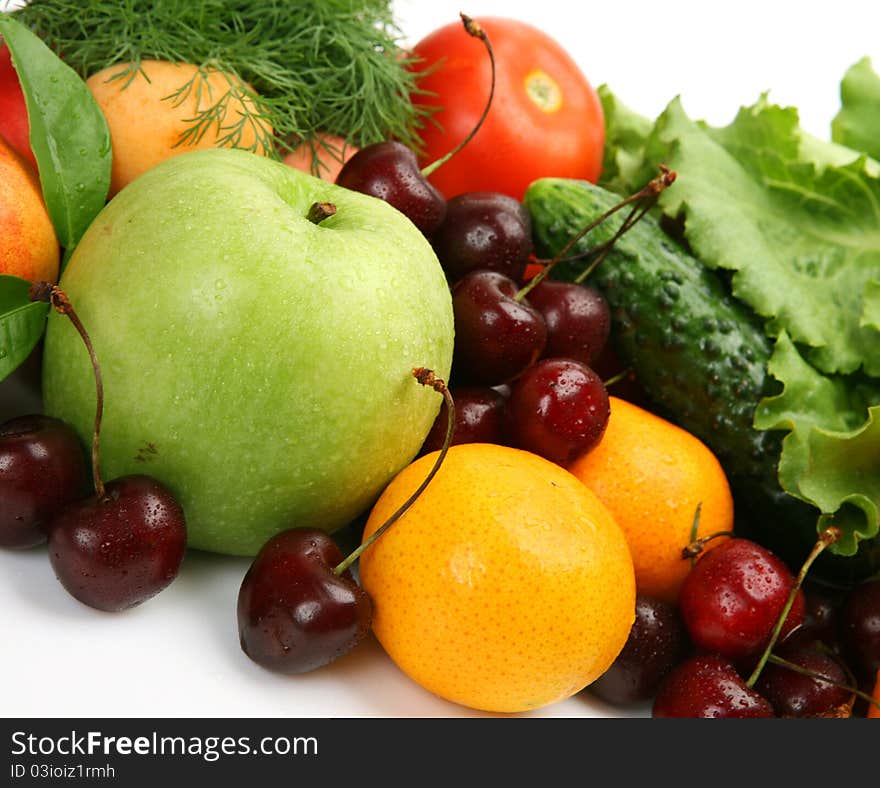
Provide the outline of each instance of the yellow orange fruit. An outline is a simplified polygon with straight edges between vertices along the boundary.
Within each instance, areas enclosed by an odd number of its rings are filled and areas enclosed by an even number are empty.
[[[56,281],[59,273],[60,249],[56,234],[44,202],[38,175],[32,167],[0,137],[0,273],[14,275],[32,281]]]
[[[626,641],[634,619],[635,588],[632,564],[624,535],[600,500],[565,469],[531,453],[502,446],[475,443],[452,446],[436,476],[410,510],[361,555],[360,580],[374,601],[374,633],[394,662],[415,681],[440,697],[472,708],[498,712],[520,712],[544,706],[574,695],[608,669]],[[392,481],[373,508],[365,529],[365,539],[388,518],[425,478],[437,455],[433,452],[414,461]]]
[[[626,535],[633,559],[639,592],[673,603],[677,601],[679,589],[689,569],[690,563],[682,557],[682,550],[689,544],[696,507],[701,505],[697,537],[733,530],[733,501],[727,477],[717,458],[698,438],[666,420],[625,400],[610,396],[611,412],[606,432],[598,446],[569,465],[569,469],[605,503]],[[710,540],[704,549],[715,547],[722,540]]]
[[[872,698],[874,702],[868,705],[867,718],[880,718],[880,670],[877,670],[876,679],[872,695]]]
[[[200,72],[196,65],[158,60],[142,60],[140,71],[131,78],[119,75],[128,68],[128,63],[114,65],[90,76],[86,82],[107,120],[113,151],[110,194],[114,194],[141,174],[166,159],[192,150],[232,145],[232,141],[224,140],[245,115],[255,113],[253,101],[241,93],[246,86],[228,73],[217,70]],[[254,123],[244,123],[234,146],[265,154],[269,152],[263,142],[272,131],[270,125],[259,119]],[[225,101],[218,116],[206,125],[198,138],[183,138],[196,116],[221,101]],[[191,85],[183,95],[175,95],[191,81]]]

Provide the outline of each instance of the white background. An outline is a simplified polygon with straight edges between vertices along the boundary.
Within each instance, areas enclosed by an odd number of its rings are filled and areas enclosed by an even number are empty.
[[[5,716],[222,716],[243,717],[310,716],[479,716],[474,712],[435,698],[403,676],[372,640],[332,666],[302,677],[280,677],[257,668],[238,648],[234,605],[247,560],[203,555],[188,555],[181,575],[169,589],[142,607],[117,616],[95,612],[75,602],[55,581],[43,549],[26,552],[0,552],[0,712]],[[420,2],[399,0],[396,14],[408,41],[413,43],[436,27],[458,19],[459,10],[472,16],[503,15],[525,20],[549,32],[572,54],[594,86],[606,83],[631,107],[653,117],[678,93],[690,115],[718,124],[729,122],[741,104],[751,104],[767,89],[774,101],[799,107],[804,128],[818,136],[827,138],[830,120],[838,109],[838,84],[845,70],[866,54],[880,67],[880,2],[675,2],[525,2],[476,0],[469,6],[443,1]],[[647,713],[644,708],[622,713],[581,694],[531,716],[608,716]],[[14,380],[0,386],[6,404],[15,397]]]

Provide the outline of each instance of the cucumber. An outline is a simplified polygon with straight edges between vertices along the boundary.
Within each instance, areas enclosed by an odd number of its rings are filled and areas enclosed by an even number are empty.
[[[652,409],[702,440],[718,458],[724,468],[734,493],[737,532],[756,539],[794,565],[800,565],[815,541],[818,509],[783,492],[777,474],[783,436],[780,431],[757,431],[753,426],[754,411],[761,399],[778,392],[780,385],[766,371],[773,347],[758,316],[732,296],[723,275],[707,268],[662,229],[657,220],[649,213],[621,237],[588,280],[605,295],[612,309],[612,345],[654,403]],[[620,197],[588,182],[547,177],[533,182],[523,199],[531,217],[536,253],[551,259],[588,223],[620,201]],[[870,572],[878,557],[865,551],[853,558],[824,561],[829,577],[847,583]],[[591,231],[572,251],[583,251],[609,239],[622,221],[624,212]],[[573,280],[584,269],[584,262],[572,261],[555,266],[552,278]]]

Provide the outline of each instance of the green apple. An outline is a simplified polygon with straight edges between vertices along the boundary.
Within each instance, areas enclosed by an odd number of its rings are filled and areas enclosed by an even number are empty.
[[[414,380],[412,368],[424,365],[445,378],[450,372],[453,343],[453,317],[448,284],[430,244],[406,217],[383,201],[330,184],[277,162],[243,151],[220,149],[182,154],[159,165],[122,190],[101,212],[78,245],[59,281],[92,338],[103,376],[105,403],[100,442],[101,472],[105,478],[144,472],[167,484],[184,507],[191,547],[250,556],[274,533],[289,527],[319,527],[332,532],[368,508],[391,478],[416,455],[440,407],[443,397]],[[46,412],[71,422],[90,446],[95,414],[95,384],[86,348],[66,317],[51,314],[45,339],[43,389]],[[307,217],[315,202],[333,203],[337,213],[316,224]]]

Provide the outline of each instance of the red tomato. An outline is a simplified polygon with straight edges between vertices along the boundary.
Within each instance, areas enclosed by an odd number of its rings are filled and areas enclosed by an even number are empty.
[[[10,51],[0,39],[0,133],[13,148],[35,168],[37,164],[30,146],[28,116],[24,97],[16,71],[12,64]]]
[[[595,182],[600,175],[605,137],[604,115],[598,95],[572,58],[554,39],[535,27],[513,19],[489,18],[477,20],[489,38],[496,60],[496,86],[491,108],[482,128],[462,150],[435,171],[430,180],[447,198],[470,191],[498,191],[521,200],[528,185],[537,178],[548,176],[577,178]],[[429,120],[421,133],[425,148],[422,164],[433,162],[448,152],[474,128],[488,100],[491,82],[491,64],[483,43],[465,32],[462,23],[451,23],[429,34],[413,48],[421,60],[414,68],[431,71],[419,80],[418,88],[434,95],[414,95],[413,102],[441,108],[432,117],[441,128]]]

